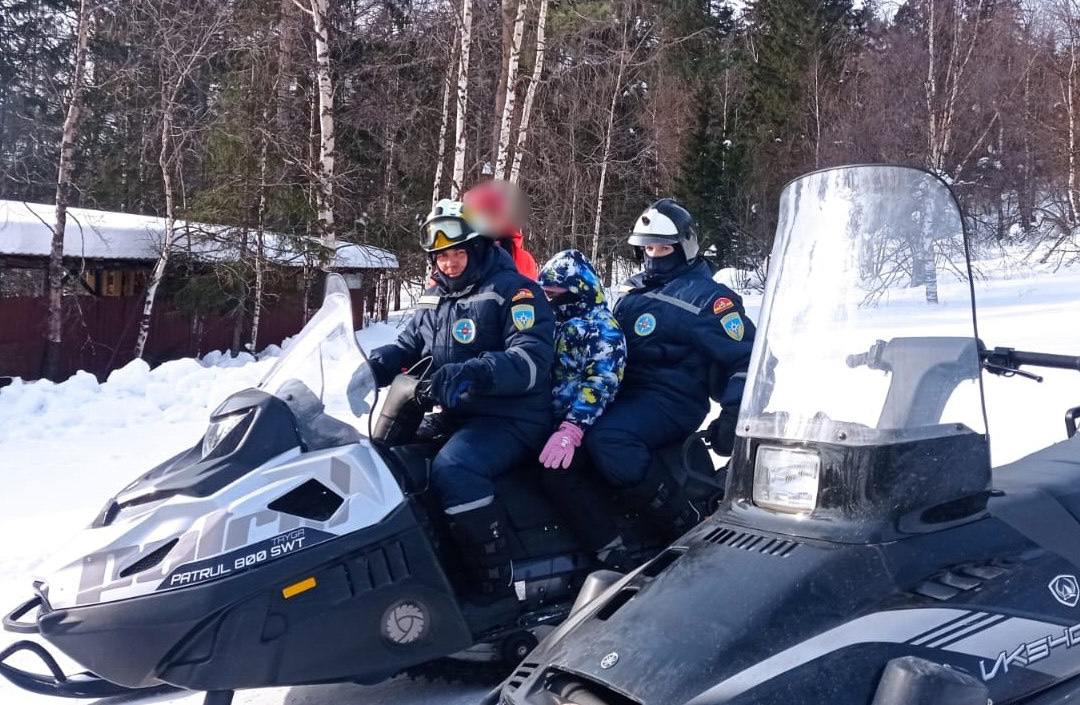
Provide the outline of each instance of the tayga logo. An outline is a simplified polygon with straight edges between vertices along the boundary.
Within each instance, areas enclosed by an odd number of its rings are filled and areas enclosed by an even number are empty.
[[[333,535],[314,529],[303,527],[216,557],[179,566],[158,586],[157,590],[186,587],[198,584],[243,571],[333,538]]]
[[[1013,649],[1006,651],[1002,651],[990,666],[987,661],[980,661],[981,676],[984,681],[991,680],[1000,674],[1008,674],[1010,668],[1014,666],[1025,667],[1047,658],[1057,649],[1070,649],[1080,644],[1080,623],[1063,629],[1059,632],[1048,635],[1037,640],[1021,644]]]

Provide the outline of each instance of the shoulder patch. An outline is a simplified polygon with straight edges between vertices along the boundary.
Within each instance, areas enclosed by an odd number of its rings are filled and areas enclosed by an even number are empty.
[[[533,327],[535,320],[535,307],[531,304],[519,304],[511,307],[511,314],[514,325],[519,331],[523,331]]]
[[[634,331],[637,335],[642,337],[650,335],[655,331],[657,324],[656,317],[650,313],[644,313],[634,322]]]
[[[476,326],[474,320],[465,317],[454,322],[452,328],[452,336],[458,342],[464,344],[470,344],[476,339]]]
[[[735,305],[731,299],[721,296],[714,300],[712,306],[713,314],[718,315],[734,307]]]
[[[739,313],[735,312],[728,314],[721,319],[721,323],[729,337],[736,341],[740,341],[743,339],[745,330],[744,324]]]
[[[511,300],[514,302],[521,300],[530,299],[536,298],[532,291],[526,288],[521,288],[514,294]]]

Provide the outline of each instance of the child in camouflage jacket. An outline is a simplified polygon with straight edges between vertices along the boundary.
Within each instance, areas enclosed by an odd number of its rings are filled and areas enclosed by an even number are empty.
[[[585,430],[597,420],[617,392],[626,364],[626,343],[622,330],[609,309],[599,276],[583,254],[575,249],[557,253],[540,271],[540,283],[547,293],[556,315],[556,359],[553,371],[553,401],[556,420],[561,422],[546,444],[540,458],[545,467],[552,469],[570,467],[576,449],[580,446]]]

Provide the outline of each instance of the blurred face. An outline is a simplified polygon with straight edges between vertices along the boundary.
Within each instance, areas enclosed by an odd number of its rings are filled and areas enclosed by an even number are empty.
[[[646,245],[644,249],[647,256],[654,258],[661,258],[669,255],[674,252],[674,246],[665,244],[655,244],[651,245]]]
[[[465,270],[468,264],[468,252],[463,248],[454,248],[442,251],[436,254],[436,266],[441,273],[450,278],[455,278],[461,275]]]
[[[554,299],[563,294],[567,293],[568,289],[563,287],[553,286],[544,286],[543,289],[548,299],[550,300]]]

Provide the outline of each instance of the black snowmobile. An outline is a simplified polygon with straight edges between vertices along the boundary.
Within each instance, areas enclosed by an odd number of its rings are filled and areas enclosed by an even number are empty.
[[[522,605],[521,616],[484,632],[471,629],[454,593],[464,571],[441,522],[442,513],[426,490],[433,445],[410,443],[423,415],[423,384],[405,375],[394,381],[376,424],[369,410],[377,403],[375,383],[354,335],[348,292],[341,277],[331,275],[322,307],[258,387],[234,394],[212,413],[209,429],[197,445],[148,472],[111,498],[91,525],[74,539],[34,586],[34,596],[3,618],[7,631],[38,635],[89,671],[67,676],[41,642],[21,641],[0,652],[0,674],[27,691],[68,697],[101,697],[165,685],[207,692],[206,703],[229,703],[234,689],[348,681],[373,683],[421,666],[425,675],[460,677],[486,672],[491,683],[506,674],[537,642],[537,635],[566,618],[579,587],[596,565],[574,540],[540,492],[538,473],[523,469],[497,482],[497,491],[509,514],[516,594]],[[720,496],[724,484],[701,437],[660,454],[689,494],[704,503]],[[624,516],[629,543],[643,563],[667,543],[632,528]],[[30,651],[47,665],[48,675],[12,666],[11,656]]]
[[[600,572],[590,577],[572,612],[486,701],[503,705],[693,705],[798,703],[802,705],[1049,705],[1080,699],[1080,441],[1075,430],[1080,407],[1066,412],[1067,439],[1008,465],[991,469],[982,392],[982,373],[1038,379],[1026,366],[1080,370],[1080,358],[986,347],[978,340],[967,243],[959,206],[945,183],[927,172],[902,167],[850,166],[815,172],[790,182],[782,194],[776,240],[724,499],[716,512],[653,560],[627,575]]]

